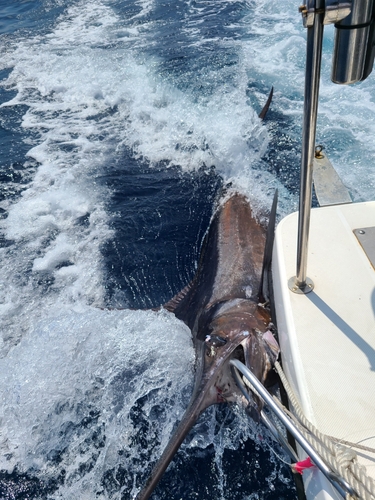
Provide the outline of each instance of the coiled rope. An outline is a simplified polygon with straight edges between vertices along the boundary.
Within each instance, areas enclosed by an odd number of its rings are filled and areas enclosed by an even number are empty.
[[[281,367],[277,360],[274,365],[287,394],[293,413],[286,409],[275,396],[274,399],[276,404],[286,412],[293,421],[300,431],[316,450],[330,467],[344,478],[363,500],[375,500],[375,481],[368,475],[365,467],[357,462],[357,455],[352,447],[375,453],[375,449],[341,440],[321,433],[304,415],[302,408]],[[355,498],[347,493],[346,500],[351,500]]]

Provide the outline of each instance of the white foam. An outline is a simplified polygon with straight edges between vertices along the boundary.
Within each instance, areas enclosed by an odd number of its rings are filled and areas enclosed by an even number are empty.
[[[246,91],[248,81],[245,67],[239,68],[235,86],[224,85],[209,96],[195,96],[177,89],[157,74],[155,61],[139,57],[133,42],[142,43],[140,27],[148,29],[146,15],[124,27],[124,23],[110,7],[98,1],[76,3],[65,11],[49,34],[11,41],[4,49],[1,65],[13,68],[4,86],[17,90],[16,96],[1,106],[10,107],[22,104],[29,107],[22,120],[22,127],[33,132],[33,146],[27,155],[39,163],[37,172],[17,203],[4,205],[9,217],[1,222],[1,229],[8,239],[17,242],[17,251],[13,247],[0,250],[4,265],[0,272],[8,286],[1,291],[0,301],[7,312],[7,334],[2,341],[4,354],[20,337],[16,319],[21,308],[26,332],[30,315],[28,308],[38,292],[33,283],[43,281],[65,303],[102,305],[104,294],[100,247],[110,235],[103,201],[109,196],[104,187],[95,181],[95,177],[105,165],[106,161],[124,146],[132,150],[135,157],[145,159],[152,165],[162,162],[180,166],[184,171],[212,165],[244,191],[250,191],[242,178],[260,158],[268,143],[267,131],[247,102]],[[49,294],[38,308],[40,314],[54,302]],[[147,13],[152,7],[152,2],[140,2],[142,12]],[[79,218],[87,216],[88,227],[80,227]],[[268,193],[261,196],[266,198],[264,205],[268,205]],[[214,79],[215,75],[206,74],[209,79]]]
[[[130,454],[124,461],[123,466],[133,473],[139,472],[132,460],[140,454],[140,445],[135,444],[137,427],[131,418],[131,411],[136,401],[152,394],[142,407],[160,441],[153,451],[155,458],[169,438],[176,420],[186,406],[185,391],[191,392],[194,361],[194,353],[189,329],[169,312],[112,311],[86,308],[78,312],[64,308],[59,312],[35,323],[26,336],[6,357],[0,360],[0,375],[2,382],[0,390],[2,433],[0,441],[0,469],[12,470],[16,464],[19,470],[41,472],[46,477],[55,477],[55,464],[50,459],[60,453],[67,472],[67,485],[74,476],[79,484],[79,464],[92,459],[95,466],[90,477],[100,476],[119,463],[119,451],[126,449]],[[83,452],[84,443],[92,438],[93,426],[89,425],[90,413],[96,415],[95,430],[102,429],[104,442],[99,447],[100,457],[92,458],[98,448],[89,443]],[[87,480],[74,488],[82,488],[81,493],[95,495],[97,480],[92,483],[90,491]],[[153,420],[152,413],[156,407],[162,408],[163,419]]]
[[[17,90],[16,96],[1,106],[8,107],[23,104],[29,107],[22,120],[22,127],[33,132],[34,144],[27,155],[40,164],[36,173],[16,203],[2,203],[9,217],[1,222],[1,229],[7,239],[16,243],[0,250],[3,264],[0,271],[2,281],[7,284],[0,291],[0,302],[4,311],[2,349],[3,355],[28,331],[36,313],[41,316],[56,304],[74,303],[76,307],[87,304],[102,305],[105,291],[103,285],[101,246],[110,235],[103,201],[108,195],[104,187],[96,182],[95,178],[108,153],[108,143],[103,139],[111,133],[111,123],[108,114],[118,99],[116,83],[111,87],[111,72],[105,71],[113,61],[107,62],[97,44],[105,44],[117,19],[112,10],[100,3],[91,2],[69,8],[61,17],[54,30],[44,36],[15,41],[7,46],[2,61],[3,66],[13,68],[4,86]],[[46,283],[52,293],[46,294],[35,284]],[[99,114],[101,118],[89,119]]]
[[[107,162],[125,147],[150,164],[179,165],[184,172],[213,164],[226,181],[249,196],[259,214],[270,205],[275,187],[279,187],[281,214],[286,214],[296,208],[296,200],[275,176],[262,167],[261,158],[270,141],[267,124],[262,124],[247,100],[248,82],[260,81],[263,87],[276,87],[272,108],[292,121],[291,134],[298,139],[301,120],[304,69],[305,33],[293,0],[277,4],[272,0],[259,0],[249,6],[249,16],[238,24],[248,30],[248,40],[200,39],[202,5],[190,4],[195,17],[183,32],[190,37],[190,48],[215,43],[217,51],[231,47],[239,57],[235,69],[222,69],[230,83],[217,84],[215,73],[208,68],[204,76],[212,84],[213,92],[194,96],[193,91],[183,91],[158,73],[158,62],[140,50],[150,40],[141,36],[152,29],[147,17],[154,7],[153,0],[139,0],[135,18],[121,19],[106,1],[89,0],[67,7],[48,34],[24,38],[14,38],[1,42],[1,68],[13,68],[4,86],[16,90],[16,96],[1,106],[12,108],[21,104],[27,106],[21,126],[31,133],[29,157],[39,164],[36,174],[16,202],[1,202],[9,217],[0,221],[0,229],[13,244],[0,249],[0,310],[2,335],[0,339],[1,412],[0,467],[39,471],[51,478],[55,472],[52,457],[60,452],[69,478],[57,493],[62,498],[94,498],[103,474],[112,467],[128,467],[135,476],[139,471],[131,460],[142,452],[139,446],[130,447],[137,431],[129,413],[137,400],[155,390],[155,398],[142,407],[161,439],[152,455],[154,459],[166,443],[174,424],[186,406],[186,387],[191,388],[193,355],[188,329],[167,312],[101,311],[105,292],[100,248],[111,235],[104,203],[110,194],[98,179]],[[328,154],[357,200],[373,197],[374,175],[374,79],[352,88],[333,87],[326,72],[323,76],[318,137],[324,138]],[[212,409],[187,446],[203,448],[214,442],[217,450],[239,446],[241,439],[252,434],[245,419],[238,414],[234,432],[217,436],[211,426],[216,414]],[[91,437],[93,427],[104,425],[106,442],[94,460],[95,444],[83,451],[85,440]],[[155,406],[165,407],[165,423],[159,426],[152,415]],[[90,411],[99,412],[95,425],[79,426]],[[91,460],[94,466],[86,475],[79,476],[80,465]],[[332,40],[324,48],[324,66],[329,64],[327,53]],[[129,455],[122,459],[119,450],[130,449]],[[229,2],[221,2],[217,9],[225,9]],[[211,3],[213,16],[217,2]]]

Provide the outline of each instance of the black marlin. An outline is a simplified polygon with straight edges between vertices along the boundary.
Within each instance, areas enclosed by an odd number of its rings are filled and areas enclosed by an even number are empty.
[[[148,499],[183,441],[201,413],[210,405],[219,403],[236,401],[241,395],[230,372],[229,361],[234,358],[241,359],[263,384],[267,384],[278,346],[268,329],[271,319],[269,309],[259,302],[262,298],[262,265],[268,258],[265,254],[266,231],[257,221],[246,198],[239,194],[234,194],[219,207],[213,218],[203,245],[197,272],[191,283],[164,306],[188,325],[191,330],[196,353],[196,382],[188,407],[169,443],[154,467],[147,483],[137,496],[136,500],[144,500]],[[254,401],[254,409],[260,404]]]

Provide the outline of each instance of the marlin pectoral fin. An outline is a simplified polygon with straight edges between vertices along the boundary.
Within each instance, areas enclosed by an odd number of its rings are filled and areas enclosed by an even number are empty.
[[[272,364],[274,365],[275,361],[277,360],[280,353],[280,348],[278,343],[274,336],[270,330],[267,330],[263,335],[263,340],[265,341],[269,356],[270,356]]]
[[[259,114],[259,118],[263,120],[264,119],[266,115],[272,100],[273,94],[273,86],[272,86],[266,103],[262,110]]]
[[[262,334],[259,330],[254,336],[247,337],[241,344],[244,352],[245,364],[258,379],[267,387],[271,387],[276,383],[277,379],[276,373],[272,369],[279,354],[280,350],[278,343],[270,330],[268,330]],[[256,422],[261,422],[261,414],[264,403],[262,399],[247,380],[244,378],[244,383],[248,388],[247,405],[246,412]]]

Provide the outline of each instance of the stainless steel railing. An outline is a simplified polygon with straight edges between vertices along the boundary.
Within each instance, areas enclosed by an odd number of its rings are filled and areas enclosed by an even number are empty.
[[[357,494],[353,489],[346,481],[346,480],[331,470],[326,464],[317,452],[305,438],[289,417],[275,402],[267,390],[251,371],[243,363],[236,359],[230,361],[232,374],[238,386],[245,397],[250,401],[250,398],[248,390],[240,376],[239,372],[247,379],[255,390],[257,394],[263,400],[291,434],[305,452],[306,452],[313,462],[328,479],[341,496],[345,499],[347,494],[351,495],[355,498],[359,498]],[[285,450],[290,453],[289,449]]]

